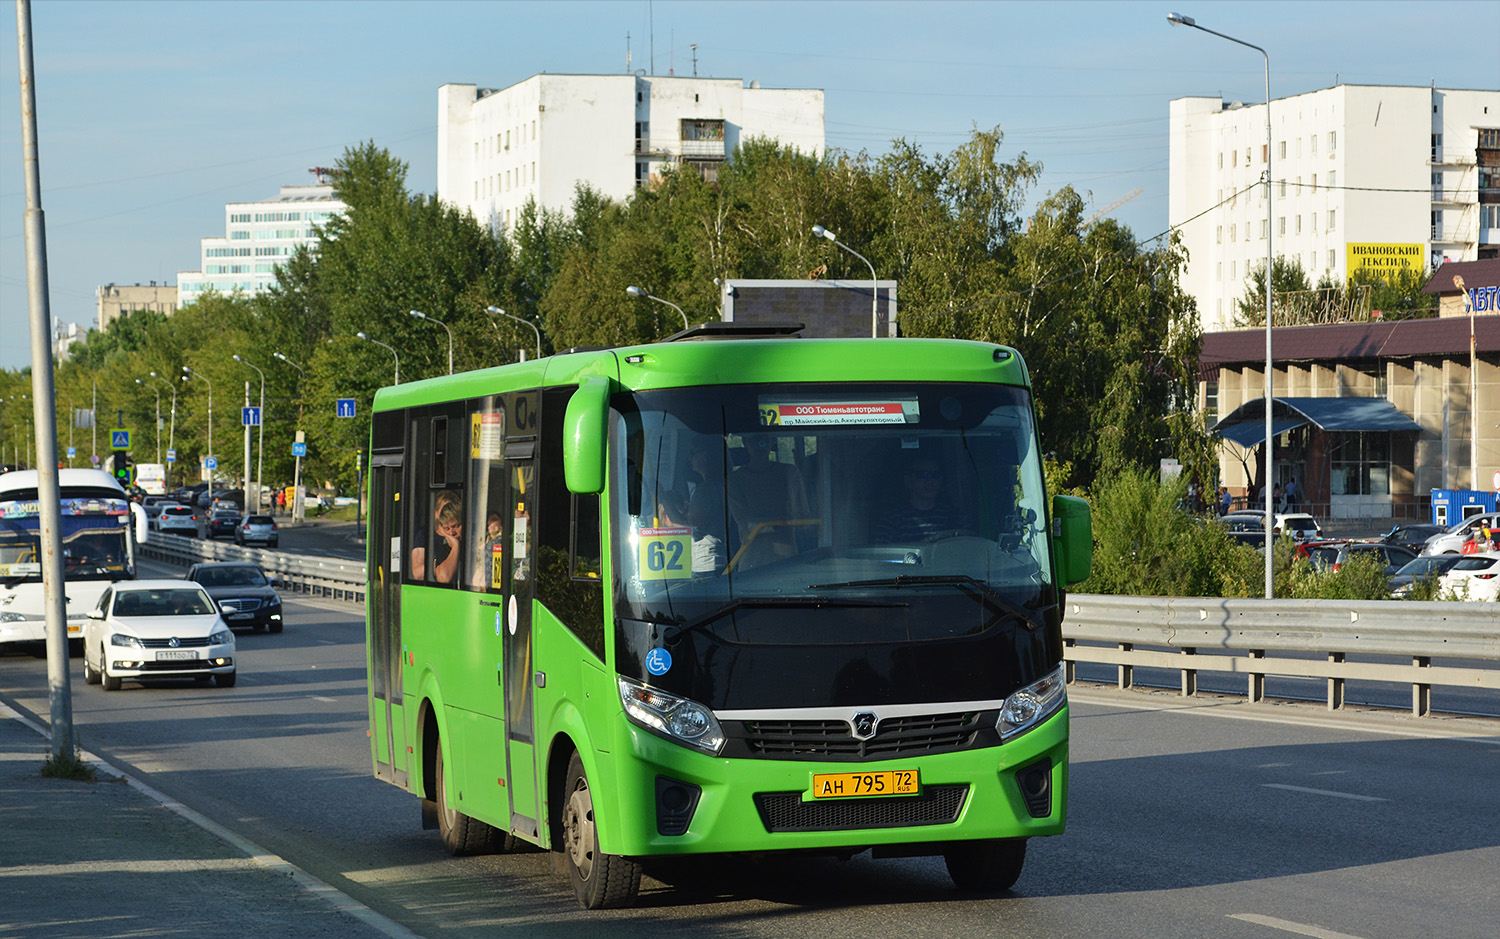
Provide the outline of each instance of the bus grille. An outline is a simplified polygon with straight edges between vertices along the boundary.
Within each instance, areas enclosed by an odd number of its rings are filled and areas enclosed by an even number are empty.
[[[149,639],[143,638],[139,640],[143,648],[154,649],[165,649],[174,647],[171,639]],[[208,637],[197,637],[193,638],[178,638],[177,647],[205,647],[210,645]]]
[[[761,819],[768,832],[837,831],[946,824],[956,821],[969,789],[967,784],[925,786],[918,796],[803,801],[803,792],[757,793],[754,797]]]
[[[974,745],[982,730],[994,727],[993,714],[986,722],[984,712],[972,712],[894,717],[881,720],[876,735],[863,741],[853,737],[848,722],[841,720],[752,720],[742,722],[745,742],[751,754],[770,758],[843,759],[880,759],[964,749]]]

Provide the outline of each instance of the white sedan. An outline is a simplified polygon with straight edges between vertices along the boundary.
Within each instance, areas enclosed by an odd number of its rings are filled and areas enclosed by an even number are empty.
[[[124,678],[143,679],[192,677],[202,683],[212,680],[221,688],[233,687],[236,681],[235,640],[206,591],[193,581],[163,580],[118,581],[105,591],[97,607],[89,612],[84,631],[84,677],[87,684],[102,684],[105,691],[119,690]]]
[[[1450,595],[1462,600],[1491,601],[1500,600],[1500,553],[1487,552],[1464,556],[1440,576],[1440,593],[1445,597]]]

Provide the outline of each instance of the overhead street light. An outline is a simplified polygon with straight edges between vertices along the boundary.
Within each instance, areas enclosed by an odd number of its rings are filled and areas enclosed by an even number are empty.
[[[502,316],[528,326],[535,333],[536,339],[536,353],[539,360],[542,356],[540,331],[537,326],[528,320],[508,313],[500,308],[491,305],[486,307],[486,311],[492,315]],[[524,360],[524,352],[522,357]]]
[[[691,328],[687,316],[681,307],[669,301],[654,296],[635,286],[629,286],[625,289],[628,295],[637,299],[642,298],[648,299],[671,307],[675,310],[682,316],[685,330]]]
[[[208,452],[207,457],[214,457],[213,440],[213,384],[209,379],[185,365],[182,368],[184,381],[190,381],[191,377],[196,377],[206,382],[209,386],[208,427]],[[214,486],[215,468],[209,468],[209,490],[211,499]]]
[[[264,404],[265,376],[261,369],[246,361],[239,354],[233,354],[234,360],[255,370],[260,378],[260,394],[259,403],[260,421],[257,432],[257,455],[254,503],[255,509],[259,511],[263,480],[264,436],[265,416]],[[248,477],[248,465],[246,471]]]
[[[169,426],[169,432],[168,451],[175,450],[175,431],[176,385],[161,377],[154,371],[150,371],[150,377],[163,384],[171,390],[172,398]]]
[[[847,245],[839,241],[834,233],[819,225],[814,225],[811,230],[816,237],[826,239],[864,262],[870,270],[872,281],[872,337],[878,337],[879,326],[878,305],[878,282],[873,264],[866,257]]]
[[[301,490],[301,469],[302,455],[298,452],[294,457],[293,501],[289,507],[293,521],[303,521]],[[304,399],[302,386],[305,382],[305,370],[280,352],[272,352],[274,358],[278,359],[297,370],[301,380],[298,391],[298,401],[299,405],[296,442],[303,443],[302,426],[304,411]]]
[[[388,350],[393,356],[395,360],[395,374],[394,385],[400,385],[399,372],[399,355],[393,347],[370,337],[365,332],[357,332],[356,336],[361,339],[382,347]]]
[[[448,373],[451,377],[453,373],[453,336],[451,330],[446,323],[429,316],[420,311],[415,310],[411,310],[410,315],[416,318],[443,326],[448,335]]]
[[[1270,600],[1274,595],[1272,538],[1275,508],[1271,495],[1274,485],[1273,384],[1273,291],[1272,280],[1273,258],[1273,203],[1271,190],[1272,168],[1272,144],[1271,99],[1269,85],[1269,56],[1263,48],[1236,38],[1198,25],[1192,17],[1174,12],[1167,15],[1169,25],[1190,27],[1260,52],[1263,56],[1265,72],[1266,126],[1265,176],[1266,228],[1267,252],[1265,274],[1265,479],[1263,489],[1266,540],[1265,563],[1265,597]]]
[[[135,378],[135,382],[139,385],[153,391],[156,401],[155,427],[156,449],[156,461],[159,465],[161,459],[160,436],[160,394],[159,390],[146,384],[144,380]]]

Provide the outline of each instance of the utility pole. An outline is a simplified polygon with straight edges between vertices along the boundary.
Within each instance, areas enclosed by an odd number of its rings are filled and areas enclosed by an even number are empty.
[[[32,392],[38,462],[38,506],[44,598],[52,760],[63,765],[75,760],[76,744],[73,723],[66,614],[61,547],[61,512],[55,417],[55,389],[51,346],[50,313],[44,214],[42,209],[37,136],[35,84],[29,0],[17,0],[19,72],[23,133],[23,156],[27,202],[24,221],[32,363]]]

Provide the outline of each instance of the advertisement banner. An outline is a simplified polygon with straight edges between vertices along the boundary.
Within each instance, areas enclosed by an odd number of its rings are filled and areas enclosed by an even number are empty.
[[[1422,243],[1348,243],[1346,247],[1346,267],[1349,277],[1354,278],[1361,274],[1376,275],[1406,271],[1421,273],[1426,267]]]

